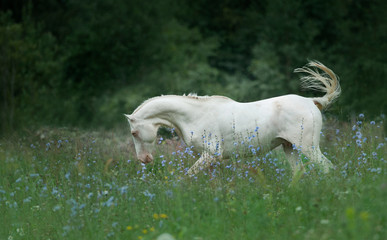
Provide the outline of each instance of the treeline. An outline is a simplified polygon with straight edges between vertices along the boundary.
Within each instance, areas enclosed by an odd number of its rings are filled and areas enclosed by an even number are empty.
[[[296,93],[308,96],[315,93],[300,92],[298,76],[292,73],[294,68],[303,66],[308,59],[317,59],[333,69],[340,76],[343,93],[338,102],[332,106],[331,112],[343,116],[360,112],[375,116],[386,112],[387,48],[387,2],[383,0],[326,0],[293,0],[289,1],[275,0],[197,0],[193,1],[187,0],[64,0],[4,1],[0,2],[0,99],[1,104],[0,121],[2,132],[44,125],[94,127],[112,127],[123,120],[122,113],[129,113],[146,98],[162,94],[179,94],[195,92],[201,95],[226,95],[239,101],[249,101],[291,93]]]

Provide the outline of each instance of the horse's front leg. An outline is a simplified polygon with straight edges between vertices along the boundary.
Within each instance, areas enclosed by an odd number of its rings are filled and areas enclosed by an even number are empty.
[[[211,163],[214,163],[216,160],[216,158],[208,153],[209,152],[203,152],[201,155],[201,156],[187,172],[188,176],[192,177],[193,176],[200,172],[202,170],[207,168],[211,166]]]

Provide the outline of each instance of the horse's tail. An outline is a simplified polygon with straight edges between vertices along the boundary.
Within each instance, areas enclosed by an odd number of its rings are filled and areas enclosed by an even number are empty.
[[[341,93],[341,89],[338,78],[334,72],[330,69],[321,63],[317,61],[310,61],[308,64],[301,68],[294,69],[294,72],[299,73],[307,73],[308,75],[301,77],[301,87],[305,89],[309,89],[319,91],[327,93],[322,97],[313,98],[315,105],[321,110],[327,108],[332,102],[338,98]],[[322,72],[318,70],[324,71]]]

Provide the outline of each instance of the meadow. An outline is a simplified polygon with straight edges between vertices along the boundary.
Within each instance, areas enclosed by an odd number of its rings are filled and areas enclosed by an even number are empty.
[[[387,239],[387,175],[386,166],[387,140],[384,129],[384,115],[372,120],[361,114],[351,121],[341,122],[331,119],[326,120],[321,135],[321,147],[323,152],[337,167],[328,174],[324,174],[315,166],[304,159],[305,172],[294,177],[283,153],[277,150],[267,153],[260,153],[259,147],[242,142],[237,143],[246,146],[242,152],[235,151],[235,157],[219,162],[190,179],[185,173],[197,158],[191,147],[183,145],[173,133],[164,133],[158,138],[154,164],[141,165],[135,158],[129,127],[117,130],[95,132],[76,129],[58,128],[43,128],[37,131],[27,131],[5,137],[0,140],[0,239],[157,239],[162,233],[169,233],[176,239],[376,239]],[[250,156],[245,155],[245,151],[251,152]]]

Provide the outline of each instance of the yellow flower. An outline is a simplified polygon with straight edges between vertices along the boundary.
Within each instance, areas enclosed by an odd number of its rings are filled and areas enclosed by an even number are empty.
[[[144,229],[142,230],[143,234],[147,234],[148,232],[148,230],[146,229]]]
[[[142,236],[138,236],[138,239],[141,240],[144,238]]]
[[[128,230],[132,230],[134,228],[131,226],[127,226],[126,229]]]
[[[165,219],[169,217],[165,214],[163,213],[159,215],[161,217],[159,218]]]
[[[346,209],[346,215],[348,219],[354,219],[355,213],[355,209],[351,207],[350,207]]]
[[[155,220],[159,219],[159,216],[156,212],[154,215],[153,213],[153,217]]]
[[[367,221],[369,217],[369,213],[367,211],[363,211],[360,213],[360,217],[363,221]]]
[[[168,176],[165,176],[164,179],[167,180],[168,178]]]
[[[154,226],[153,228],[152,226],[149,230],[152,232],[156,231],[155,230]]]

